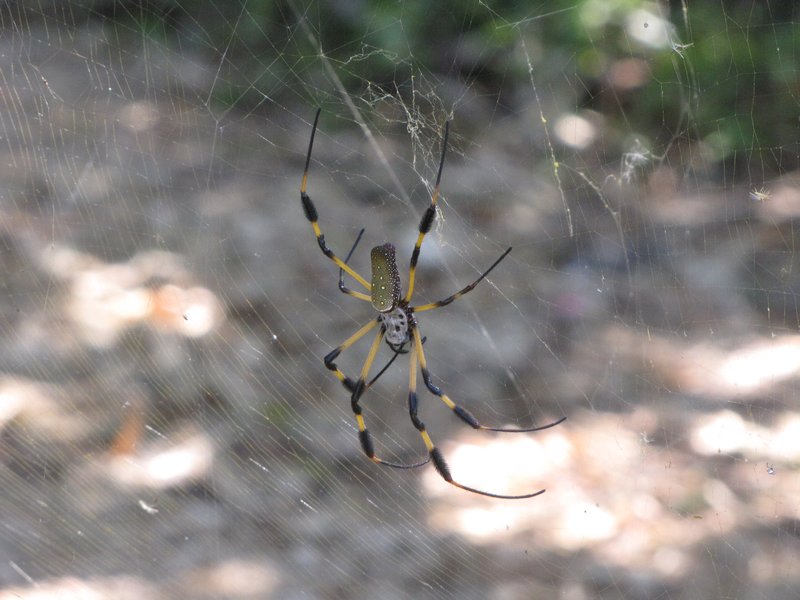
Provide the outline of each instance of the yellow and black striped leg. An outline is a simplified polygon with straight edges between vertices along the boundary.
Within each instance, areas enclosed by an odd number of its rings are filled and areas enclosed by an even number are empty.
[[[351,346],[379,324],[381,319],[376,318],[362,327],[341,344],[325,356],[323,360],[326,367],[334,373],[348,391],[353,392],[357,383],[347,376],[337,367],[334,361],[345,350]]]
[[[418,402],[416,392],[416,378],[418,354],[423,346],[416,330],[412,328],[409,333],[413,339],[410,355],[409,390],[408,402],[410,417],[412,422],[422,437],[434,466],[441,477],[450,484],[461,489],[484,496],[503,499],[521,499],[534,497],[544,493],[544,489],[532,493],[521,495],[504,495],[487,492],[463,485],[455,481],[441,452],[433,443],[423,422],[418,417]]]
[[[359,438],[363,451],[373,462],[386,466],[405,469],[416,468],[428,463],[430,459],[412,464],[403,464],[387,461],[376,456],[374,445],[370,434],[366,426],[359,400],[367,388],[366,381],[371,367],[377,354],[385,329],[382,325],[373,342],[358,379],[353,386],[351,398],[351,408],[356,417]]]
[[[340,291],[346,294],[371,303],[371,296],[363,293],[354,291],[348,288],[344,284],[344,270],[340,268],[339,271],[339,279],[338,286]],[[347,265],[358,244],[365,230],[362,228],[358,234],[356,239],[353,245],[344,260]]]
[[[413,250],[410,263],[408,289],[403,303],[408,304],[413,296],[415,280],[415,273],[422,243],[425,236],[430,230],[435,219],[436,213],[436,205],[438,197],[449,132],[449,122],[446,122],[443,136],[442,151],[434,190],[432,194],[430,206],[426,210],[420,222],[418,229],[418,237]]]
[[[395,350],[392,357],[376,375],[372,377],[372,378],[366,386],[365,391],[369,389],[390,367],[397,358],[399,356],[402,354],[407,354],[410,350],[405,349],[401,346],[399,349]],[[423,345],[427,342],[427,337],[423,337],[421,341]]]
[[[334,262],[338,267],[346,272],[359,282],[364,287],[369,291],[371,288],[370,284],[361,276],[338,257],[327,247],[324,236],[321,232],[318,222],[318,212],[313,202],[306,192],[307,182],[312,149],[321,109],[318,109],[315,118],[311,136],[300,190],[303,209],[306,217],[311,224],[319,246],[324,255]]]
[[[454,294],[442,300],[428,304],[418,306],[414,307],[414,312],[420,312],[446,306],[469,292],[473,289],[510,253],[512,248],[509,247],[500,257],[473,282]]]
[[[422,345],[418,333],[418,329],[415,327],[412,333],[415,348],[417,353],[424,382],[429,391],[440,398],[460,419],[475,429],[479,430],[499,432],[532,432],[547,429],[555,426],[566,420],[565,417],[543,426],[527,428],[502,428],[490,427],[483,425],[466,409],[456,404],[438,387],[433,384],[427,366]]]
[[[351,346],[358,340],[375,327],[380,320],[376,319],[368,323],[349,338],[342,344],[337,347],[325,356],[323,360],[326,367],[334,373],[348,391],[352,394],[355,388],[356,382],[342,372],[334,362],[343,351]],[[366,385],[362,393],[369,389],[390,367],[399,355],[409,352],[401,348],[395,351],[392,357],[384,366]],[[423,336],[422,345],[426,342],[427,338]]]

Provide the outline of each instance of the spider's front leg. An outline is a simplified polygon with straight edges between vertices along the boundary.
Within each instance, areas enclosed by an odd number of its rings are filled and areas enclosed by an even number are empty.
[[[416,270],[422,244],[425,237],[430,230],[434,222],[436,214],[436,206],[438,198],[449,133],[449,121],[445,123],[442,145],[442,149],[437,176],[430,204],[423,215],[418,227],[418,236],[412,254],[410,262],[408,281],[408,288],[403,301],[405,304],[409,304],[413,296],[414,291]]]
[[[323,254],[336,264],[339,268],[345,271],[360,283],[365,288],[369,291],[371,288],[370,284],[360,275],[331,251],[327,245],[318,223],[318,213],[315,205],[306,191],[311,155],[321,109],[318,109],[315,117],[311,135],[300,189],[301,201],[304,213],[308,221],[310,222],[318,244]],[[369,295],[351,291],[350,295],[366,300],[370,299]]]

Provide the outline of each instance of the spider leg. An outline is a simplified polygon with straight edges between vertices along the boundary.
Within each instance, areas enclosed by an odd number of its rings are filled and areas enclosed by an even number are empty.
[[[409,469],[419,467],[429,462],[430,458],[414,464],[403,464],[390,462],[376,456],[373,441],[366,426],[359,400],[367,388],[366,381],[370,369],[376,355],[385,331],[383,325],[375,337],[361,371],[360,376],[352,391],[351,402],[351,408],[356,417],[359,439],[363,450],[369,459],[378,464],[395,468]]]
[[[432,194],[430,206],[426,210],[420,222],[418,229],[418,237],[413,250],[410,263],[408,289],[404,299],[405,304],[409,303],[413,295],[415,280],[415,273],[422,243],[425,236],[430,230],[435,219],[436,213],[436,205],[438,198],[441,178],[447,145],[449,130],[449,120],[445,125],[443,136],[442,151],[435,186]]]
[[[565,417],[543,426],[524,428],[496,428],[483,425],[466,409],[452,401],[442,390],[431,382],[430,374],[427,368],[425,357],[420,339],[416,333],[417,326],[411,332],[422,373],[424,382],[429,391],[440,398],[460,419],[475,429],[479,430],[501,432],[532,432],[547,429],[555,426],[566,420]]]
[[[439,475],[448,483],[458,488],[477,494],[493,498],[508,499],[521,499],[534,497],[544,493],[544,489],[532,493],[521,495],[503,495],[488,492],[469,487],[454,481],[447,464],[440,450],[435,446],[430,437],[423,422],[418,418],[418,402],[416,392],[416,377],[418,358],[423,356],[419,353],[422,347],[421,341],[413,327],[410,334],[414,342],[411,348],[410,355],[409,388],[408,404],[410,417],[412,422],[422,437],[435,468]]]
[[[379,322],[378,318],[366,324],[348,339],[325,356],[323,360],[326,367],[334,373],[348,391],[352,393],[356,387],[356,382],[342,372],[334,362],[339,355],[374,328]],[[365,386],[364,392],[372,386],[390,367],[400,354],[405,354],[409,351],[402,348],[394,352],[393,356],[387,363]],[[428,340],[424,336],[421,341],[423,345]]]
[[[477,279],[454,294],[442,300],[424,305],[414,307],[414,312],[420,312],[446,306],[469,292],[473,289],[510,253],[512,248],[509,247],[493,264],[480,275]]]
[[[347,390],[352,393],[355,389],[356,383],[350,378],[345,375],[337,366],[334,361],[342,352],[351,346],[379,324],[380,320],[376,318],[366,324],[348,338],[324,357],[323,361],[326,367],[333,372]]]
[[[410,351],[402,347],[395,351],[391,359],[387,363],[367,384],[365,390],[370,388],[389,368],[399,355],[406,354]],[[423,337],[421,341],[423,345],[427,341],[427,337]]]
[[[311,224],[319,246],[324,255],[334,262],[339,268],[344,270],[360,283],[364,287],[369,291],[371,288],[370,284],[360,275],[338,257],[327,247],[324,236],[318,224],[318,212],[313,202],[306,192],[307,183],[312,149],[321,109],[318,109],[315,118],[308,149],[304,171],[302,178],[300,191],[302,204],[305,216]]]
[[[363,293],[354,291],[348,288],[344,284],[344,271],[341,267],[339,270],[339,279],[338,286],[340,291],[348,295],[371,302],[371,296]],[[356,248],[365,230],[362,228],[358,234],[356,239],[353,245],[344,260],[344,263],[347,264]]]

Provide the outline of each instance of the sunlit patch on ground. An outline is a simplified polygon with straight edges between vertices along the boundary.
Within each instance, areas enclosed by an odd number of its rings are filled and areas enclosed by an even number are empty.
[[[621,328],[612,327],[607,330],[602,343],[619,348],[618,355],[622,359],[634,361],[646,361],[654,375],[660,376],[671,389],[708,398],[751,396],[767,391],[777,384],[788,381],[800,374],[800,335],[784,334],[743,344],[738,347],[726,347],[711,343],[686,344],[666,337],[653,335],[643,336]]]
[[[0,433],[7,424],[15,421],[24,423],[29,436],[40,436],[46,440],[68,441],[78,439],[88,433],[92,429],[82,415],[59,401],[59,395],[56,388],[45,384],[20,378],[5,377],[0,380]]]
[[[800,336],[790,335],[754,343],[734,351],[716,361],[717,368],[707,374],[707,385],[723,386],[723,391],[731,392],[750,393],[797,375],[800,371]],[[699,377],[696,385],[700,386]]]
[[[268,598],[280,581],[276,568],[264,559],[254,560],[232,559],[184,573],[171,587],[176,597],[211,598]],[[21,577],[28,580],[30,586],[0,589],[0,600],[107,600],[138,600],[164,597],[156,586],[143,579],[129,576],[81,579],[76,577],[68,577],[54,580],[36,581],[13,562],[12,569]]]
[[[181,264],[179,256],[167,252],[153,251],[140,253],[124,263],[105,263],[94,257],[67,248],[57,247],[45,250],[42,257],[45,268],[55,277],[69,283],[69,292],[64,302],[64,310],[76,326],[77,333],[90,345],[105,347],[112,345],[124,331],[133,326],[144,324],[188,337],[197,337],[207,334],[223,320],[222,304],[208,288],[186,285],[190,277]]]
[[[800,417],[795,413],[786,413],[777,417],[771,426],[763,426],[747,420],[733,411],[725,410],[700,418],[693,428],[691,437],[692,447],[697,453],[706,455],[727,454],[738,452],[748,456],[750,461],[763,461],[764,466],[771,461],[795,462],[800,460]]]
[[[274,589],[279,585],[280,577],[275,567],[264,559],[252,560],[234,559],[190,572],[184,576],[182,585],[196,597],[209,598],[263,598],[270,597]]]
[[[180,486],[199,479],[206,474],[212,463],[214,454],[212,442],[204,433],[186,433],[188,434],[173,433],[169,439],[146,447],[133,454],[112,455],[109,459],[110,474],[119,482],[127,485],[147,487],[157,489]]]
[[[653,415],[641,410],[633,417],[596,413],[578,414],[565,423],[564,429],[531,434],[524,440],[504,439],[501,434],[480,444],[471,432],[463,435],[464,442],[445,445],[454,475],[469,485],[503,493],[518,493],[546,486],[546,494],[527,500],[503,500],[478,497],[446,485],[433,473],[425,475],[426,490],[438,499],[430,518],[431,525],[482,543],[510,542],[526,548],[534,546],[559,552],[588,550],[606,564],[654,571],[665,580],[687,575],[696,545],[759,519],[800,518],[800,502],[776,507],[774,498],[796,497],[800,490],[790,467],[798,458],[797,432],[798,418],[789,414],[772,428],[755,425],[728,411],[699,420],[688,428],[685,440],[667,447],[654,443],[639,429],[642,424],[654,425]],[[726,456],[729,476],[707,477],[701,462],[713,456]],[[739,451],[759,458],[771,456],[770,471],[765,461],[754,464],[734,458]],[[776,495],[775,485],[787,486]],[[769,475],[783,471],[783,477]]]
[[[128,576],[118,576],[93,579],[82,579],[75,577],[67,577],[53,580],[39,581],[31,580],[31,587],[11,587],[0,590],[0,600],[107,600],[112,598],[116,600],[140,600],[144,598],[155,598],[160,596],[158,588],[141,579]]]

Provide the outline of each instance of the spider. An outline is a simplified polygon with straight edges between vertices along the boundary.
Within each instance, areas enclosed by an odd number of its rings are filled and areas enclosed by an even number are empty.
[[[403,294],[397,266],[395,248],[389,242],[371,249],[371,283],[347,264],[363,233],[362,229],[345,260],[340,259],[327,245],[318,223],[318,211],[306,191],[311,155],[321,109],[317,109],[310,138],[300,190],[302,204],[305,215],[311,225],[321,252],[339,267],[339,289],[345,294],[371,303],[377,315],[324,357],[323,362],[351,394],[351,407],[356,419],[361,447],[369,459],[380,465],[405,469],[419,467],[431,461],[439,475],[448,483],[463,490],[494,498],[521,499],[533,497],[544,493],[545,489],[522,495],[501,495],[469,487],[455,481],[440,450],[433,442],[418,414],[417,381],[417,367],[419,366],[424,384],[430,393],[440,398],[458,418],[476,430],[500,432],[533,432],[553,427],[564,421],[565,417],[543,426],[518,429],[491,427],[481,424],[468,410],[457,404],[432,382],[423,349],[425,338],[420,335],[416,314],[446,306],[471,291],[512,251],[510,247],[474,281],[457,292],[439,301],[417,306],[411,305],[418,259],[423,241],[434,221],[449,132],[449,122],[445,123],[439,167],[430,203],[418,226],[418,235],[410,260],[407,291]],[[360,401],[363,395],[401,353],[410,355],[408,405],[410,419],[424,441],[428,454],[425,460],[412,464],[401,464],[388,461],[377,456],[372,438],[366,426]],[[334,362],[340,354],[376,328],[378,328],[358,377],[355,381],[343,373]],[[395,354],[375,377],[368,381],[368,376],[383,339]],[[368,293],[353,290],[344,286],[344,272],[356,280]]]

